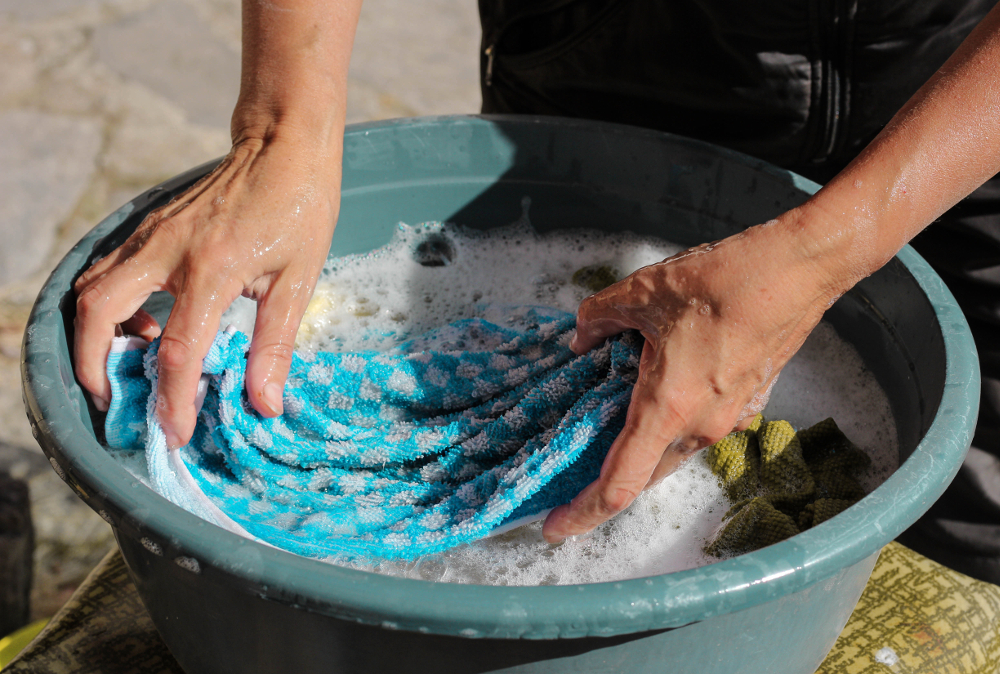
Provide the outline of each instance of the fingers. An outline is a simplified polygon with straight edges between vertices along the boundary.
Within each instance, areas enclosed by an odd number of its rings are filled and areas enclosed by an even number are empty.
[[[137,335],[150,342],[160,335],[161,329],[157,321],[148,313],[144,309],[139,309],[132,317],[121,323],[121,329],[124,334],[129,335]]]
[[[587,487],[567,505],[557,507],[548,516],[543,527],[543,536],[552,544],[569,536],[585,533],[628,507],[648,483],[666,448],[673,445],[684,429],[684,420],[661,400],[657,390],[664,383],[654,375],[659,369],[654,362],[655,357],[653,344],[647,342],[643,350],[639,373],[646,372],[649,376],[641,375],[634,389],[625,425],[608,452],[599,478]],[[682,448],[675,452],[674,467],[694,452]]]
[[[222,313],[242,290],[241,285],[210,278],[189,277],[176,295],[176,300],[162,335],[157,356],[158,364],[157,415],[170,448],[181,447],[189,441],[196,425],[197,415],[195,404],[198,382],[202,373],[202,363],[216,335]]]
[[[283,410],[282,396],[285,382],[291,363],[296,334],[310,294],[303,284],[291,285],[278,278],[259,301],[253,338],[248,356],[246,387],[251,404],[261,414],[267,417],[280,415]]]
[[[581,355],[603,343],[605,339],[628,329],[638,328],[621,307],[615,306],[615,299],[618,295],[616,284],[582,301],[577,313],[577,324],[576,333],[570,345],[574,352]]]
[[[106,374],[106,363],[111,341],[120,323],[123,330],[141,336],[149,341],[159,335],[159,326],[153,318],[138,307],[164,282],[162,271],[165,260],[140,253],[160,218],[157,210],[147,216],[136,231],[119,247],[87,269],[73,284],[77,297],[77,310],[75,320],[74,357],[76,373],[80,382],[93,396],[95,405],[102,411],[107,409],[110,401],[111,389]]]
[[[111,391],[106,372],[106,365],[112,339],[119,324],[130,320],[137,314],[141,305],[156,288],[156,278],[132,258],[124,264],[94,281],[82,289],[77,296],[74,344],[74,358],[76,374],[82,386],[93,395],[98,408],[106,409],[111,397]],[[143,330],[149,335],[153,326],[141,316],[137,320],[144,324]],[[149,321],[155,323],[150,316]]]

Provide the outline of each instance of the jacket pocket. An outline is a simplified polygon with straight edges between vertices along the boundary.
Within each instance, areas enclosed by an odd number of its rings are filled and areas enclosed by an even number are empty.
[[[564,55],[608,22],[630,0],[552,0],[548,2],[535,2],[515,13],[497,26],[484,25],[484,87],[492,86],[492,77],[499,62],[504,70],[518,70],[536,67]]]

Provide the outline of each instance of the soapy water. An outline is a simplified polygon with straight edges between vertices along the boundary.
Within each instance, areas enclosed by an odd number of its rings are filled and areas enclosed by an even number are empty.
[[[504,307],[531,304],[574,312],[581,300],[603,285],[680,251],[682,247],[655,238],[593,232],[565,231],[539,235],[525,220],[507,227],[481,232],[447,224],[400,225],[390,244],[368,253],[329,260],[299,329],[296,348],[305,353],[318,351],[384,350],[431,329],[473,315],[501,321]],[[716,561],[702,551],[718,530],[730,506],[718,480],[709,470],[702,451],[656,486],[642,494],[627,510],[587,535],[549,546],[541,536],[541,521],[411,562],[330,559],[326,561],[395,576],[446,582],[505,585],[577,584],[643,577],[692,568]],[[764,412],[766,419],[786,419],[801,429],[832,415],[845,434],[872,457],[872,466],[861,480],[867,492],[879,485],[898,466],[898,443],[888,399],[854,349],[826,322],[821,323],[782,372]],[[222,321],[252,335],[256,304],[240,297],[225,314]],[[131,473],[145,479],[145,464],[141,453],[111,452]],[[475,344],[449,346],[476,349]]]
[[[296,346],[300,352],[374,350],[385,350],[407,339],[459,319],[475,317],[496,306],[542,305],[574,313],[582,300],[594,291],[594,283],[622,278],[637,268],[658,262],[684,248],[657,239],[626,234],[609,235],[598,232],[559,232],[539,236],[525,220],[510,226],[482,232],[440,223],[400,224],[390,244],[368,253],[329,260],[323,271],[299,329]],[[222,317],[223,326],[230,324],[251,335],[256,304],[240,297]]]

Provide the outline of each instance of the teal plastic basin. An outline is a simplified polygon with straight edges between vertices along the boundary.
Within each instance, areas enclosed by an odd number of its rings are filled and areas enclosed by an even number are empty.
[[[901,448],[901,467],[873,493],[837,517],[780,544],[702,568],[637,580],[576,586],[504,588],[443,584],[387,577],[332,566],[253,543],[201,521],[142,486],[111,459],[100,444],[100,418],[74,379],[70,354],[75,306],[71,283],[91,262],[120,244],[147,214],[210,170],[206,164],[150,190],[104,220],[65,257],[40,293],[25,335],[22,364],[26,409],[36,437],[60,475],[113,526],[135,583],[161,635],[187,672],[310,672],[651,672],[812,674],[841,632],[866,583],[880,549],[924,513],[952,479],[970,444],[979,398],[978,361],[967,325],[951,294],[923,260],[909,248],[841,299],[827,316],[854,345],[891,397]],[[628,230],[693,244],[725,236],[768,219],[807,198],[818,186],[757,160],[689,139],[622,126],[548,118],[446,117],[381,122],[350,127],[345,136],[342,211],[330,254],[363,252],[386,243],[398,221],[448,220],[479,228],[507,225],[521,214],[523,197],[531,198],[530,221],[541,231],[562,227]],[[171,301],[155,295],[146,307],[164,319]]]

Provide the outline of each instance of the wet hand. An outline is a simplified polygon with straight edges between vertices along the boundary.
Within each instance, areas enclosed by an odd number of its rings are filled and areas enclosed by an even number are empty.
[[[106,409],[111,393],[105,370],[111,340],[118,329],[150,339],[160,334],[160,326],[140,307],[152,292],[165,290],[174,296],[175,304],[163,330],[159,354],[158,415],[171,448],[188,442],[196,424],[195,397],[203,360],[217,332],[222,312],[241,294],[259,302],[245,382],[251,403],[259,413],[270,417],[282,413],[282,392],[290,365],[296,331],[327,255],[339,208],[340,161],[299,142],[246,140],[239,143],[215,170],[169,204],[149,214],[125,243],[85,272],[74,285],[77,294],[74,351],[76,374],[99,408]]]
[[[646,339],[624,428],[610,448],[599,477],[568,504],[557,507],[548,515],[542,532],[549,543],[586,532],[622,511],[643,491],[676,470],[692,454],[744,426],[765,406],[772,385],[786,362],[795,353],[837,295],[820,267],[801,253],[784,227],[772,226],[773,221],[720,242],[695,248],[643,269],[585,300],[578,310],[577,334],[570,348],[580,355],[627,328],[639,330]]]

